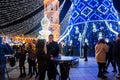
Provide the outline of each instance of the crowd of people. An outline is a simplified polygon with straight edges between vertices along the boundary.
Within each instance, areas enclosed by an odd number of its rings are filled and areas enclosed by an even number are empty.
[[[45,80],[46,70],[47,72],[48,80],[56,80],[56,75],[58,74],[57,69],[57,65],[59,64],[52,61],[51,62],[51,58],[56,57],[60,56],[59,55],[60,52],[61,54],[60,45],[52,39],[55,37],[51,34],[50,34],[48,38],[49,38],[48,42],[47,43],[45,39],[39,39],[35,42],[36,41],[32,42],[23,44],[24,45],[17,46],[13,45],[15,46],[11,47],[6,44],[4,45],[2,42],[2,36],[0,39],[0,80],[5,80],[5,73],[6,59],[5,54],[10,54],[14,55],[14,56],[19,63],[19,67],[20,73],[19,78],[25,78],[26,76],[33,77],[34,74],[36,79],[38,76],[39,78],[39,80]],[[66,80],[68,76],[69,75],[61,75],[61,80]],[[26,72],[26,67],[25,65],[27,61],[28,65],[28,72]],[[60,67],[60,68],[64,68],[63,67],[61,64]],[[63,73],[64,73],[63,69],[60,71]],[[11,53],[9,52],[12,51]],[[5,51],[2,51],[3,50]]]
[[[118,38],[115,40],[111,42],[108,42],[108,43],[104,40],[106,39],[100,39],[96,45],[95,48],[96,57],[96,61],[98,65],[98,75],[96,75],[100,78],[104,78],[103,79],[108,77],[104,75],[107,73],[109,73],[107,70],[110,63],[112,64],[113,69],[112,73],[113,72],[117,73],[117,70],[118,72],[117,78],[120,79],[120,53],[119,55],[120,51],[120,34],[118,34]],[[118,70],[117,69],[116,67],[118,67]]]
[[[48,80],[56,80],[56,75],[58,74],[57,69],[57,65],[59,64],[52,61],[51,62],[51,58],[56,57],[58,57],[61,52],[61,47],[58,43],[53,40],[54,38],[54,37],[51,33],[48,38],[48,42],[44,39],[39,39],[35,42],[27,43],[22,45],[18,47],[17,46],[13,46],[12,48],[7,44],[3,44],[2,41],[2,37],[0,37],[0,80],[5,80],[5,75],[6,59],[5,54],[14,54],[14,56],[19,63],[20,74],[19,78],[23,78],[27,76],[33,77],[31,76],[35,75],[35,78],[39,77],[39,80],[43,80],[45,79],[46,71],[47,71]],[[107,78],[107,76],[105,76],[105,73],[109,73],[108,71],[108,67],[111,62],[113,68],[113,72],[118,72],[118,74],[117,78],[120,78],[120,42],[120,34],[119,34],[117,39],[111,42],[109,42],[107,43],[104,39],[100,39],[96,45],[95,48],[96,59],[98,66],[98,75],[96,75],[100,78]],[[65,73],[65,69],[64,71],[63,65],[66,66],[68,66],[67,68],[68,73],[69,73],[69,69],[70,69],[69,65],[67,64],[60,64],[61,80],[67,80],[69,74],[66,74]],[[86,43],[82,46],[84,49],[84,53],[85,61],[87,61],[87,51],[89,47]],[[68,51],[67,55],[72,54],[72,51],[71,46],[68,46]],[[28,71],[26,74],[26,65],[25,67],[26,62],[27,60],[28,66]],[[116,67],[118,67],[118,71],[117,69]]]
[[[47,43],[45,39],[38,39],[36,43],[30,43],[22,45],[19,49],[20,50],[16,50],[19,51],[15,53],[17,54],[15,55],[19,61],[20,73],[20,78],[22,77],[26,77],[25,63],[26,57],[27,52],[28,54],[27,60],[28,64],[28,74],[31,78],[34,74],[36,74],[35,77],[36,79],[39,75],[39,80],[44,80],[45,78],[46,71],[47,71],[48,79],[51,80],[56,80],[56,76],[57,72],[56,67],[57,67],[57,63],[53,63],[51,60],[51,57],[58,57],[59,52],[60,50],[59,51],[59,47],[58,43],[53,40],[53,38],[54,38],[52,34],[50,35],[49,36],[49,40]]]
[[[74,45],[73,47],[72,43],[69,42],[66,47],[67,47],[66,52],[63,53],[67,53],[64,55],[69,56],[78,56],[73,53],[75,53],[74,49],[75,51]],[[85,41],[82,45],[81,49],[83,50],[82,53],[84,54],[83,57],[85,60],[83,61],[88,61],[88,60],[87,56],[88,58],[88,53],[89,47],[87,43]],[[79,54],[78,50],[77,53]]]

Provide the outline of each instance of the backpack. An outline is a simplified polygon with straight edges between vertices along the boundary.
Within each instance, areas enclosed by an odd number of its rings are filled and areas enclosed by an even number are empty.
[[[13,57],[9,58],[9,63],[11,67],[14,67],[16,63],[15,58],[16,57]]]

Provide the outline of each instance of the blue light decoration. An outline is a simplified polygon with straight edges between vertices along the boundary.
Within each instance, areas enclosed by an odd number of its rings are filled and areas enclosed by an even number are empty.
[[[79,50],[80,49],[82,48],[82,45],[85,41],[85,39],[89,40],[87,41],[89,45],[91,50],[93,50],[95,45],[98,40],[98,39],[103,38],[105,38],[109,40],[110,41],[115,40],[116,36],[120,31],[120,28],[118,23],[119,19],[117,12],[114,7],[113,4],[112,0],[72,0],[73,6],[71,13],[70,19],[68,23],[69,24],[67,29],[66,32],[65,30],[66,34],[67,35],[61,35],[65,37],[66,36],[66,38],[64,38],[68,43],[70,39],[71,41],[72,39],[73,44],[72,46]],[[76,28],[78,28],[79,32],[77,34],[76,32]],[[82,53],[81,50],[80,53]],[[93,53],[95,51],[91,52]],[[81,36],[78,35],[80,34]],[[69,36],[69,40],[68,38]],[[73,29],[70,29],[71,28]],[[81,54],[80,55],[81,57]]]

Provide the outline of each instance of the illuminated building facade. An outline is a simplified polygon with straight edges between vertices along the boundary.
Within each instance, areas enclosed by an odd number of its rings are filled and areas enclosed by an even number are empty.
[[[54,36],[54,40],[57,41],[60,34],[60,30],[59,17],[59,1],[57,0],[44,0],[44,15],[47,15],[47,17],[50,21],[50,30]]]

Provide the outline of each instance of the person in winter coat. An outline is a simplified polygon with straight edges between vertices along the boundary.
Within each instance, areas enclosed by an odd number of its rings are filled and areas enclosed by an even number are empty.
[[[108,42],[109,50],[107,54],[107,59],[106,68],[105,72],[108,73],[108,71],[107,70],[110,63],[112,64],[113,70],[112,72],[117,72],[115,59],[114,58],[114,54],[113,50],[114,46],[114,42]]]
[[[25,46],[23,46],[25,45],[21,46],[20,45],[18,54],[19,64],[20,72],[20,76],[18,77],[22,78],[20,77],[25,77],[26,76],[25,65],[26,55],[27,51],[25,50]]]
[[[37,79],[38,73],[36,67],[36,61],[35,63],[36,59],[36,56],[35,51],[36,53],[35,49],[35,45],[31,43],[28,43],[27,47],[27,51],[29,55],[28,56],[29,71],[29,74],[27,74],[31,76],[29,77],[32,77],[34,73],[34,70],[36,72],[36,76],[35,76]]]
[[[87,55],[88,49],[89,48],[86,42],[83,47],[84,51],[84,55],[85,61],[88,61]]]
[[[6,63],[6,59],[5,54],[10,54],[9,51],[9,50],[6,45],[2,43],[2,37],[0,37],[0,80],[5,80],[5,73]]]
[[[117,78],[119,78],[120,80],[120,34],[118,34],[118,37],[114,45],[114,50],[113,48],[115,62],[117,63],[118,69],[118,74]]]
[[[106,55],[108,51],[108,47],[104,39],[100,39],[96,45],[95,48],[96,57],[96,61],[98,65],[98,77],[101,78],[108,78],[104,75],[104,71],[106,62]]]
[[[49,40],[47,44],[47,54],[51,56],[52,57],[58,57],[59,51],[59,47],[58,43],[53,40],[53,38],[54,38],[52,34],[49,35]],[[51,80],[56,80],[56,75],[57,71],[56,70],[57,64],[56,64],[52,61],[49,59],[48,62],[48,79]]]
[[[36,46],[36,52],[37,56],[38,68],[39,80],[45,80],[45,76],[48,65],[47,67],[47,61],[49,57],[47,54],[46,43],[47,42],[43,39],[38,39]]]

